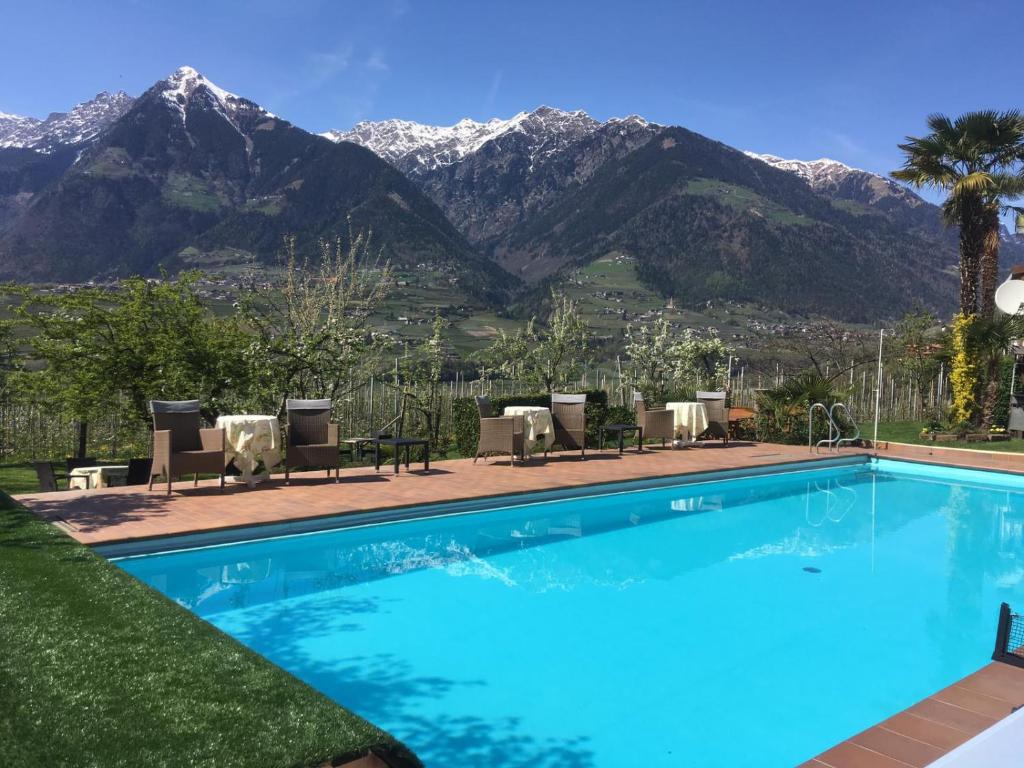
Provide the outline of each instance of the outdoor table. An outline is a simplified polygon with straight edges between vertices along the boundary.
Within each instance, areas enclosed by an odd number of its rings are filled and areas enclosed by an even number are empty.
[[[218,417],[215,427],[225,429],[225,463],[233,462],[241,473],[240,481],[245,483],[251,488],[257,483],[268,478],[271,470],[282,462],[279,420],[275,417],[266,415],[231,415]],[[260,476],[254,473],[261,460],[265,470]]]
[[[100,465],[74,468],[68,475],[69,489],[79,489],[102,488],[114,485],[124,485],[128,474],[128,465]]]
[[[377,438],[367,437],[360,437],[358,438],[350,438],[341,440],[341,444],[346,447],[352,461],[356,458],[362,460],[367,445],[372,446],[375,442]]]
[[[504,409],[503,416],[522,416],[524,423],[524,453],[530,453],[538,441],[544,440],[546,446],[550,444],[554,437],[554,426],[550,409],[546,407],[532,406],[509,406]]]
[[[399,469],[401,449],[405,447],[405,467],[408,472],[410,464],[410,448],[416,446],[422,446],[424,459],[424,471],[430,471],[429,460],[430,448],[428,439],[392,437],[393,438],[378,438],[373,441],[375,452],[375,472],[380,470],[380,449],[381,445],[391,446],[394,450],[394,474],[399,475]]]
[[[599,429],[599,449],[603,451],[604,447],[605,432],[609,432],[613,434],[617,434],[618,452],[621,456],[624,450],[624,433],[632,431],[636,434],[636,447],[638,452],[643,452],[643,430],[642,426],[634,424],[626,424],[619,423],[601,426]]]
[[[705,404],[698,402],[667,402],[665,408],[674,412],[674,427],[678,435],[684,428],[686,432],[683,438],[693,441],[708,428],[708,419]]]

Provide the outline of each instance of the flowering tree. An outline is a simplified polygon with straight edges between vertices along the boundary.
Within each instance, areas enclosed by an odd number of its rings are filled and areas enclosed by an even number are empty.
[[[279,413],[287,397],[339,397],[368,375],[391,338],[370,329],[369,318],[388,295],[392,280],[390,266],[372,255],[369,235],[360,234],[345,240],[320,241],[315,258],[298,258],[294,236],[285,238],[283,265],[284,275],[281,284],[248,280],[239,304],[239,311],[246,324],[254,333],[247,350],[257,397],[266,402],[274,402]]]
[[[681,335],[674,334],[666,319],[661,319],[651,326],[627,327],[626,352],[632,365],[634,386],[641,392],[648,404],[663,403],[674,395],[689,397],[697,389],[721,389],[727,386],[727,361],[731,352],[716,334],[701,338],[691,329],[684,330]]]
[[[485,371],[497,371],[502,375],[530,383],[547,392],[552,392],[569,384],[577,379],[590,351],[590,327],[578,312],[578,305],[568,297],[552,294],[554,308],[545,328],[538,327],[535,319],[531,319],[525,328],[511,334],[501,331],[497,339],[479,355]]]

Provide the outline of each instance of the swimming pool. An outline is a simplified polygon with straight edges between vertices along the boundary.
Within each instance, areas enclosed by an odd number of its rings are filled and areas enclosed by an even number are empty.
[[[325,693],[405,741],[430,766],[793,766],[977,669],[990,657],[999,603],[1024,601],[1024,477],[882,460],[860,464],[716,481],[526,503],[485,511],[119,559],[118,565]]]

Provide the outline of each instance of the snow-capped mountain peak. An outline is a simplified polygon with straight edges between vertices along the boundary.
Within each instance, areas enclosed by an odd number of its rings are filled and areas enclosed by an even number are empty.
[[[52,113],[44,119],[11,115],[0,113],[0,148],[12,147],[33,149],[45,153],[52,152],[56,147],[82,144],[92,139],[129,110],[134,100],[122,91],[111,93],[103,91],[90,100],[80,103],[65,113]]]
[[[188,104],[194,99],[206,93],[210,105],[230,119],[241,110],[255,110],[269,117],[275,116],[256,104],[218,86],[191,66],[182,66],[157,86],[163,99],[180,113],[184,120]]]
[[[565,111],[542,105],[531,112],[523,111],[507,119],[493,118],[484,122],[465,118],[450,126],[436,126],[398,119],[359,122],[349,131],[330,130],[321,135],[335,142],[348,141],[362,145],[411,174],[420,174],[459,162],[491,141],[513,134],[522,134],[530,146],[531,159],[541,154],[550,152],[595,131],[602,124],[582,111]]]
[[[770,154],[761,154],[745,151],[747,156],[760,160],[774,167],[794,173],[804,179],[814,188],[827,184],[836,183],[851,173],[868,173],[829,158],[822,158],[810,161],[791,159],[786,159]]]

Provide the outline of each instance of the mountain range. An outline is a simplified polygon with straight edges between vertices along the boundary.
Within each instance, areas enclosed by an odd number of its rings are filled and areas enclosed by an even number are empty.
[[[853,321],[898,315],[915,303],[945,313],[955,298],[956,235],[942,227],[938,209],[893,181],[831,160],[799,161],[741,151],[681,127],[658,125],[636,115],[602,122],[582,112],[543,107],[505,119],[432,126],[401,120],[359,123],[349,130],[314,135],[211,82],[193,69],[184,66],[137,97],[104,92],[69,111],[38,119],[0,114],[0,276],[22,280],[73,281],[186,267],[223,268],[254,258],[271,264],[285,234],[295,233],[302,248],[352,228],[373,231],[375,242],[399,269],[415,270],[454,285],[472,302],[501,309],[537,300],[579,267],[615,252],[632,256],[640,279],[663,295],[688,304],[721,298]],[[1019,259],[1024,250],[1013,237],[1004,239],[1005,260]]]

